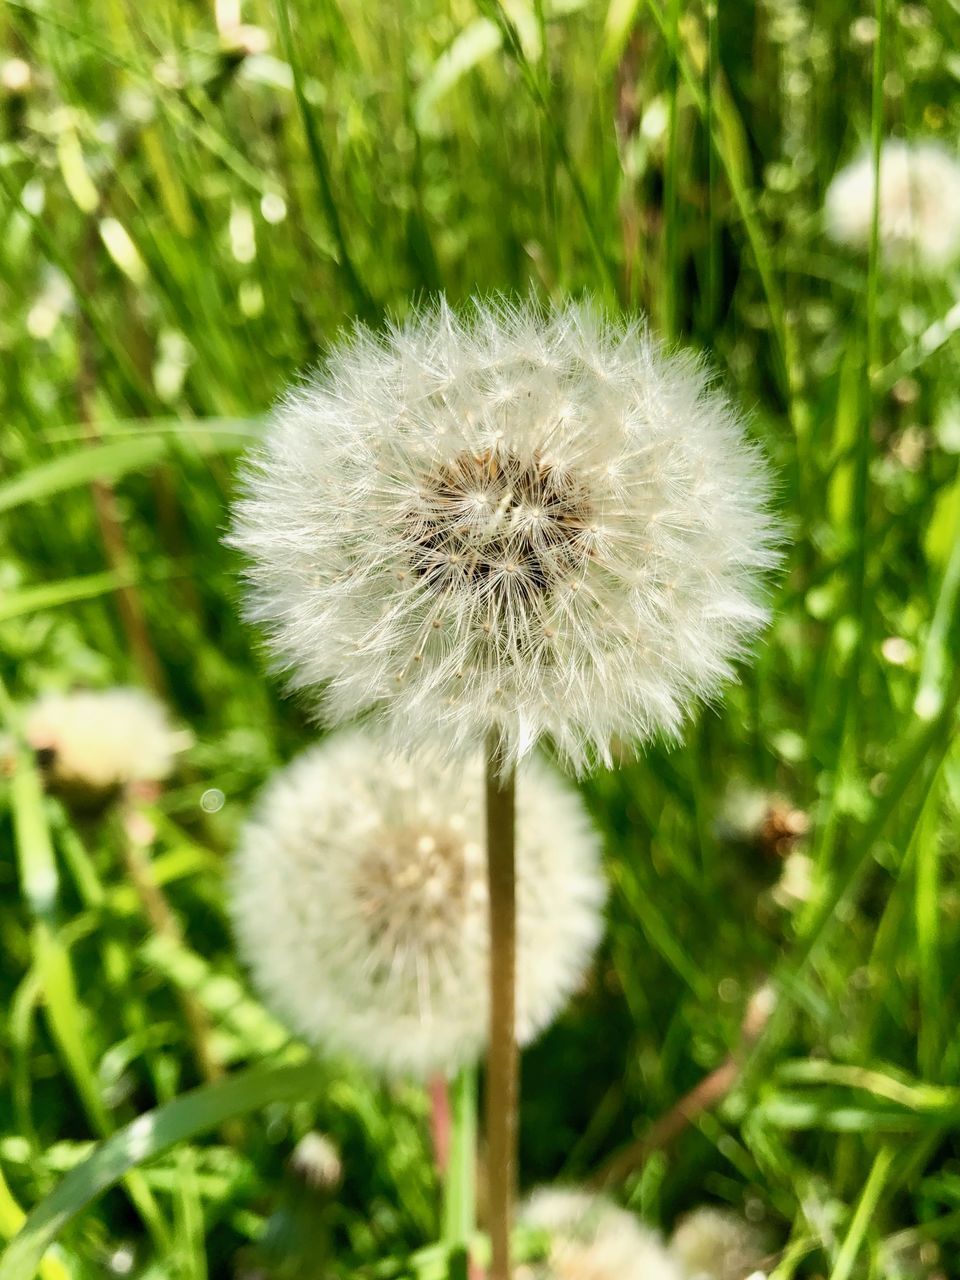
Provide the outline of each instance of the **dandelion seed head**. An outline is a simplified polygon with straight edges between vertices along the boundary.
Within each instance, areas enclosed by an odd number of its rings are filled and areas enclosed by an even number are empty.
[[[683,1267],[686,1280],[745,1280],[759,1270],[769,1251],[762,1232],[734,1212],[710,1206],[702,1206],[688,1213],[676,1227],[670,1241],[671,1250]]]
[[[521,1210],[519,1217],[522,1226],[548,1234],[550,1242],[546,1262],[526,1268],[526,1280],[685,1280],[681,1267],[672,1257],[657,1233],[644,1225],[631,1213],[619,1207],[605,1197],[574,1189],[544,1188],[533,1193]]]
[[[265,628],[269,645],[294,686],[319,691],[321,714],[335,721],[375,706],[398,744],[443,736],[450,755],[467,755],[492,725],[500,727],[513,763],[546,734],[576,768],[609,756],[609,742],[676,733],[693,703],[713,695],[764,620],[762,577],[775,558],[766,468],[746,438],[738,415],[696,358],[665,352],[641,324],[608,320],[590,303],[552,308],[481,301],[459,315],[442,302],[380,337],[361,327],[331,355],[325,370],[287,394],[248,470],[230,541],[248,557],[249,616]]]
[[[146,691],[134,688],[116,687],[103,690],[87,690],[43,695],[25,711],[24,730],[27,743],[36,752],[51,785],[72,789],[88,789],[91,793],[106,792],[132,783],[161,781],[172,773],[177,754],[189,744],[189,734],[172,726],[164,705]]]
[[[265,999],[293,1029],[324,1050],[349,1053],[388,1074],[451,1071],[479,1056],[486,1040],[489,958],[482,763],[478,753],[455,772],[431,756],[394,758],[380,735],[355,729],[341,731],[303,754],[275,777],[242,834],[231,877],[232,912],[240,948]],[[534,758],[521,771],[524,800],[517,817],[518,1039],[526,1043],[550,1022],[581,981],[600,934],[605,893],[597,840],[578,795],[549,766]]]
[[[960,254],[960,162],[948,148],[936,140],[910,142],[892,138],[881,144],[878,222],[879,245],[885,261],[893,267],[915,263],[929,270],[950,265]],[[865,152],[835,176],[826,192],[825,217],[828,234],[838,242],[865,252],[871,240],[875,186],[873,155]]]

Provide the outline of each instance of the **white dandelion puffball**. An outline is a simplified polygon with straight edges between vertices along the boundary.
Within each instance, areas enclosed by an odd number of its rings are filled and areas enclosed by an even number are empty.
[[[543,1188],[533,1193],[519,1213],[519,1222],[524,1227],[546,1233],[549,1238],[549,1250],[545,1263],[524,1269],[530,1280],[686,1280],[680,1265],[671,1255],[656,1232],[645,1226],[631,1213],[617,1206],[605,1197],[573,1189]]]
[[[765,617],[760,577],[775,559],[766,469],[733,408],[696,357],[666,353],[641,323],[609,320],[588,302],[555,307],[476,301],[459,315],[442,302],[380,336],[360,326],[329,358],[325,370],[287,394],[247,472],[231,540],[249,558],[249,616],[264,626],[275,656],[297,687],[322,688],[322,712],[335,721],[376,705],[398,745],[443,736],[448,754],[464,754],[493,726],[500,727],[508,760],[516,762],[546,733],[576,768],[608,755],[611,736],[624,741],[677,732],[692,702],[713,695]]]
[[[453,774],[435,761],[391,757],[380,735],[346,729],[307,751],[273,778],[241,837],[231,876],[231,908],[241,951],[264,998],[294,1031],[324,1050],[350,1053],[380,1071],[425,1077],[437,1071],[450,1072],[480,1056],[487,1037],[489,948],[482,771],[479,755]],[[524,1044],[549,1023],[581,981],[600,934],[605,893],[597,839],[580,798],[551,767],[534,758],[523,768],[524,803],[517,815],[517,1035]]]
[[[960,255],[960,162],[944,145],[935,141],[908,142],[894,139],[883,142],[880,154],[880,180],[878,206],[879,242],[883,257],[891,267],[915,262],[932,269],[949,265]],[[874,157],[866,152],[838,173],[831,182],[826,195],[825,216],[827,231],[835,241],[865,251],[870,245],[875,193]]]
[[[104,792],[131,783],[161,781],[172,773],[177,754],[189,744],[191,735],[171,725],[165,706],[148,692],[136,688],[116,687],[103,690],[84,690],[43,695],[25,711],[24,732],[28,745],[37,753],[52,784]]]
[[[710,1206],[702,1206],[690,1212],[680,1221],[670,1240],[670,1248],[683,1267],[687,1280],[746,1280],[760,1269],[769,1251],[762,1235],[755,1227],[732,1211]]]

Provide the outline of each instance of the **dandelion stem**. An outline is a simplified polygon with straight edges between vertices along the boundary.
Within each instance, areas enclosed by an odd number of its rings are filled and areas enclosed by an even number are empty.
[[[449,1166],[451,1131],[450,1093],[446,1076],[436,1075],[428,1083],[428,1092],[430,1108],[431,1135],[435,1162],[438,1174],[442,1177],[446,1176]]]
[[[490,1036],[487,1073],[486,1098],[488,1186],[488,1223],[493,1258],[488,1280],[510,1280],[512,1267],[510,1244],[517,1161],[518,1060],[515,1027],[516,935],[515,857],[515,773],[504,761],[504,746],[499,732],[492,732],[488,740],[486,789],[487,848],[490,915]]]

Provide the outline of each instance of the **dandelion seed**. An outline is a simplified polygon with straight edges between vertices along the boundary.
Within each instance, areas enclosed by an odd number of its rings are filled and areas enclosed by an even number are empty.
[[[879,218],[879,243],[885,261],[893,267],[915,263],[931,271],[951,264],[960,254],[960,162],[948,148],[933,139],[915,142],[893,139],[883,142],[880,155]],[[866,152],[836,175],[828,188],[825,205],[825,217],[828,234],[836,241],[864,252],[870,245],[875,193],[874,157]]]
[[[520,1221],[526,1228],[547,1233],[550,1241],[546,1262],[525,1269],[527,1280],[685,1280],[681,1266],[671,1255],[656,1232],[644,1226],[635,1216],[604,1197],[573,1189],[544,1188],[535,1192],[521,1210]]]
[[[106,793],[132,783],[161,781],[172,772],[177,754],[189,744],[190,735],[172,726],[164,705],[147,692],[135,688],[116,687],[104,690],[46,694],[25,710],[24,730],[27,743],[36,753],[51,786],[71,792]]]
[[[481,760],[477,757],[456,778],[436,762],[390,758],[380,737],[347,729],[305,753],[274,778],[242,836],[231,876],[232,912],[241,949],[266,1000],[299,1033],[326,1050],[347,1052],[386,1073],[451,1073],[480,1054],[487,1035],[489,954]],[[517,1035],[525,1043],[546,1026],[580,983],[600,933],[605,887],[599,867],[598,842],[577,794],[545,763],[532,760],[523,768],[524,803],[518,816],[517,881],[519,968]]]
[[[769,1251],[761,1231],[732,1211],[703,1205],[687,1214],[678,1225],[670,1240],[670,1250],[681,1264],[686,1280],[745,1280],[760,1269]]]
[[[398,746],[442,735],[448,755],[464,757],[494,727],[500,731],[506,765],[512,765],[548,734],[575,768],[610,756],[609,743],[677,733],[692,704],[713,695],[764,620],[762,574],[775,560],[766,471],[735,410],[695,357],[666,353],[641,324],[608,321],[590,304],[571,303],[544,312],[533,304],[481,303],[459,316],[443,302],[379,337],[361,327],[331,355],[325,370],[286,395],[246,476],[231,541],[249,557],[249,616],[266,628],[272,650],[296,687],[320,689],[321,713],[335,721],[376,705]]]

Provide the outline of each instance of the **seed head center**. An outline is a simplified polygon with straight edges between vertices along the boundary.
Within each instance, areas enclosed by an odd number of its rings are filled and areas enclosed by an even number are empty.
[[[470,888],[469,855],[462,836],[451,829],[420,827],[386,832],[361,855],[354,870],[354,892],[359,911],[365,920],[372,953],[380,949],[390,953],[442,946],[458,931],[463,915],[464,899]]]
[[[439,592],[468,585],[494,614],[507,604],[547,597],[558,584],[578,575],[590,555],[588,541],[592,510],[584,484],[566,469],[535,454],[528,459],[499,447],[479,453],[465,452],[433,469],[421,484],[420,501],[412,519],[411,556],[413,570]]]

